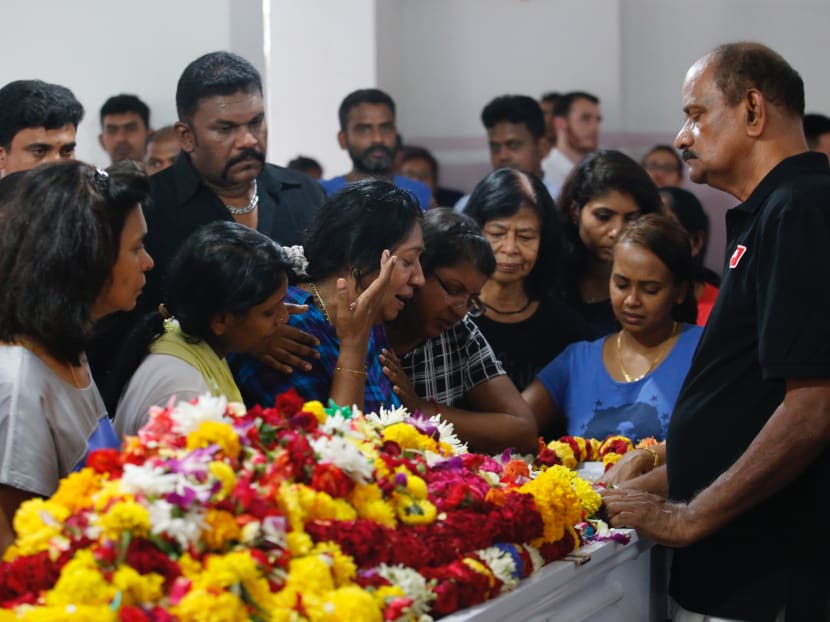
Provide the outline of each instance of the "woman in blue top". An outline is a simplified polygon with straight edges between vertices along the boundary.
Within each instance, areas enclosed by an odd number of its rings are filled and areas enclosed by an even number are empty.
[[[672,411],[702,330],[694,325],[696,308],[691,289],[694,268],[687,234],[675,221],[659,214],[648,214],[628,224],[619,235],[614,246],[610,283],[611,302],[614,314],[622,329],[601,339],[572,344],[543,369],[523,394],[534,412],[540,430],[548,439],[561,433],[602,439],[613,434],[621,434],[636,440],[647,437],[664,439]]]
[[[348,185],[330,197],[319,210],[304,243],[307,266],[302,283],[289,287],[286,302],[295,305],[307,305],[307,313],[290,315],[289,324],[315,337],[319,343],[319,357],[312,360],[310,370],[286,374],[250,356],[228,358],[245,404],[271,406],[275,396],[293,387],[306,399],[326,402],[330,398],[340,406],[355,406],[367,412],[401,404],[383,372],[378,356],[387,343],[382,322],[394,320],[424,280],[419,259],[424,247],[422,227],[423,214],[413,196],[385,181],[365,180]]]

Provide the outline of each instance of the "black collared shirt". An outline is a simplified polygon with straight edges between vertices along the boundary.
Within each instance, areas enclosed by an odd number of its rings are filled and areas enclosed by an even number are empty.
[[[152,204],[145,214],[148,227],[146,246],[155,263],[155,267],[147,276],[147,284],[140,301],[142,309],[154,309],[161,301],[161,281],[172,258],[185,239],[199,227],[217,220],[233,220],[232,216],[219,198],[205,186],[193,167],[188,155],[182,152],[173,166],[152,176]],[[304,236],[325,196],[318,184],[302,173],[267,163],[257,178],[259,197],[257,230],[283,245],[303,244]]]
[[[782,401],[787,379],[830,378],[830,169],[825,155],[806,153],[785,159],[764,178],[746,201],[728,212],[726,265],[722,286],[672,415],[667,440],[667,459],[670,498],[688,501],[730,467],[741,456]],[[683,607],[696,612],[738,619],[771,620],[799,583],[794,577],[815,563],[827,577],[826,557],[830,548],[822,535],[799,544],[799,525],[824,525],[825,488],[830,480],[830,452],[826,451],[800,476],[787,487],[704,540],[676,551],[670,592]]]

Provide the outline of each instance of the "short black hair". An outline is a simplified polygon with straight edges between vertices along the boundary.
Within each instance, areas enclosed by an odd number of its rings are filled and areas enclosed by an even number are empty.
[[[105,101],[100,110],[100,121],[103,126],[105,116],[115,114],[135,113],[139,115],[143,122],[146,128],[150,128],[150,111],[148,106],[140,99],[136,95],[128,94],[120,94],[111,97]]]
[[[299,155],[287,163],[287,168],[300,171],[304,173],[314,169],[322,171],[322,168],[320,164],[316,159],[306,156]]]
[[[421,159],[426,161],[433,173],[433,177],[437,182],[439,175],[439,165],[436,159],[428,149],[420,146],[406,145],[401,148],[398,156],[399,166],[410,160]]]
[[[486,227],[487,222],[494,219],[511,217],[523,207],[528,207],[538,215],[540,226],[540,240],[539,251],[536,262],[526,279],[525,284],[528,295],[536,300],[555,290],[560,284],[562,268],[562,230],[555,204],[543,182],[535,176],[514,169],[500,168],[490,173],[476,185],[463,212],[473,218],[482,228]]]
[[[424,250],[419,259],[425,276],[431,275],[437,268],[452,267],[467,262],[473,265],[480,272],[489,278],[496,269],[496,261],[490,244],[484,236],[478,223],[470,216],[456,212],[451,208],[433,208],[426,213],[423,224]]]
[[[754,88],[761,92],[768,101],[786,111],[793,116],[801,118],[804,113],[805,104],[804,83],[798,72],[790,66],[782,56],[770,48],[759,43],[751,42],[739,42],[721,45],[710,54],[714,69],[714,81],[730,106],[736,106],[749,90]]]
[[[338,112],[340,127],[341,131],[346,131],[348,122],[348,116],[351,110],[359,105],[364,103],[386,105],[395,116],[396,111],[394,100],[388,94],[381,90],[376,88],[356,90],[348,94],[341,102]]]
[[[93,305],[112,276],[112,269],[118,258],[121,234],[127,217],[137,205],[147,204],[151,188],[147,176],[135,163],[124,162],[111,167],[108,173],[78,161],[42,165],[27,172],[10,202],[4,206],[0,247],[0,290],[9,295],[0,296],[0,340],[10,342],[21,336],[28,336],[42,344],[57,360],[76,364],[89,339]]]
[[[250,62],[238,55],[224,51],[216,51],[204,55],[191,62],[185,69],[178,81],[176,93],[176,103],[179,120],[188,121],[195,112],[201,99],[219,95],[230,95],[241,91],[247,93],[257,92],[262,94],[262,81],[259,73]]]
[[[577,100],[584,99],[598,105],[601,101],[598,97],[590,93],[583,91],[573,91],[560,95],[554,102],[553,115],[559,117],[567,117],[570,113],[573,103]]]
[[[492,129],[497,123],[506,122],[517,124],[524,124],[532,135],[536,138],[542,138],[545,134],[545,125],[543,112],[537,101],[531,97],[523,95],[503,95],[492,100],[482,109],[481,120],[486,129]]]
[[[19,80],[8,83],[0,89],[0,146],[8,150],[15,135],[23,129],[42,127],[48,130],[58,129],[71,123],[76,129],[84,114],[84,108],[69,89],[61,85],[51,84],[38,80]]]
[[[144,145],[149,145],[151,142],[167,140],[179,141],[177,135],[174,125],[168,125],[155,130],[148,135]]]
[[[830,133],[830,118],[824,115],[815,113],[806,113],[803,119],[803,128],[808,147],[813,149],[818,145],[818,141],[821,135]]]
[[[423,213],[413,195],[385,181],[369,179],[349,184],[328,198],[317,213],[304,243],[305,256],[308,262],[307,273],[311,281],[319,280],[346,268],[350,268],[357,281],[379,269],[381,252],[386,249],[390,250],[402,242],[423,218]]]
[[[185,338],[198,342],[203,341],[211,345],[217,342],[211,324],[213,318],[222,313],[241,315],[265,301],[285,284],[291,271],[291,266],[285,251],[273,240],[251,228],[231,221],[215,221],[199,228],[188,237],[176,253],[167,271],[164,283],[164,307],[178,321]],[[120,350],[117,364],[107,387],[107,401],[116,402],[127,383],[149,351],[150,345],[165,332],[161,311],[153,311],[140,321]]]
[[[562,96],[560,92],[546,92],[540,97],[540,101],[554,103]]]

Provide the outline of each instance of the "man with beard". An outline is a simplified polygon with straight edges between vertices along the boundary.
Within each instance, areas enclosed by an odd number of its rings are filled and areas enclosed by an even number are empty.
[[[147,283],[136,307],[136,314],[154,310],[163,302],[162,284],[171,259],[187,237],[199,227],[217,220],[232,220],[258,230],[283,245],[302,244],[305,232],[325,197],[316,183],[304,174],[264,162],[267,144],[267,132],[260,74],[248,61],[234,54],[220,51],[207,54],[188,64],[177,83],[176,100],[179,121],[174,125],[182,150],[174,165],[152,176],[152,203],[145,213],[148,230],[144,244],[155,261],[155,268],[147,274]],[[93,352],[88,350],[96,379],[101,384],[110,372],[128,321],[121,317],[119,328],[103,327]],[[295,342],[314,345],[317,340],[303,334],[292,334],[288,342],[274,345],[306,359],[316,356],[314,351]],[[290,355],[280,357],[305,368],[310,365]],[[114,403],[118,396],[106,395],[108,403]],[[282,370],[290,369],[285,365],[276,365]]]
[[[561,187],[570,171],[590,153],[598,149],[598,136],[601,117],[598,98],[590,93],[579,91],[573,91],[560,96],[553,105],[553,118],[556,134],[556,143],[542,163],[546,182]]]
[[[349,183],[368,178],[378,178],[390,181],[398,187],[414,194],[423,210],[429,209],[432,194],[425,184],[393,173],[395,156],[399,143],[398,133],[395,120],[395,103],[389,95],[378,89],[362,89],[350,93],[342,102],[339,109],[340,130],[338,134],[339,145],[348,152],[354,166],[349,173],[319,182],[327,194],[331,195]]]

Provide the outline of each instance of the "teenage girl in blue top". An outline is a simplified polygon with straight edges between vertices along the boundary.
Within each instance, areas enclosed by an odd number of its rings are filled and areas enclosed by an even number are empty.
[[[545,367],[523,393],[535,414],[540,431],[549,438],[565,433],[601,439],[613,434],[622,434],[636,440],[649,436],[664,440],[669,419],[701,333],[701,328],[694,325],[696,309],[691,290],[691,279],[694,273],[688,236],[676,222],[662,215],[648,214],[628,224],[619,235],[614,245],[610,284],[611,302],[614,314],[622,329],[598,340],[578,342],[570,346]]]

